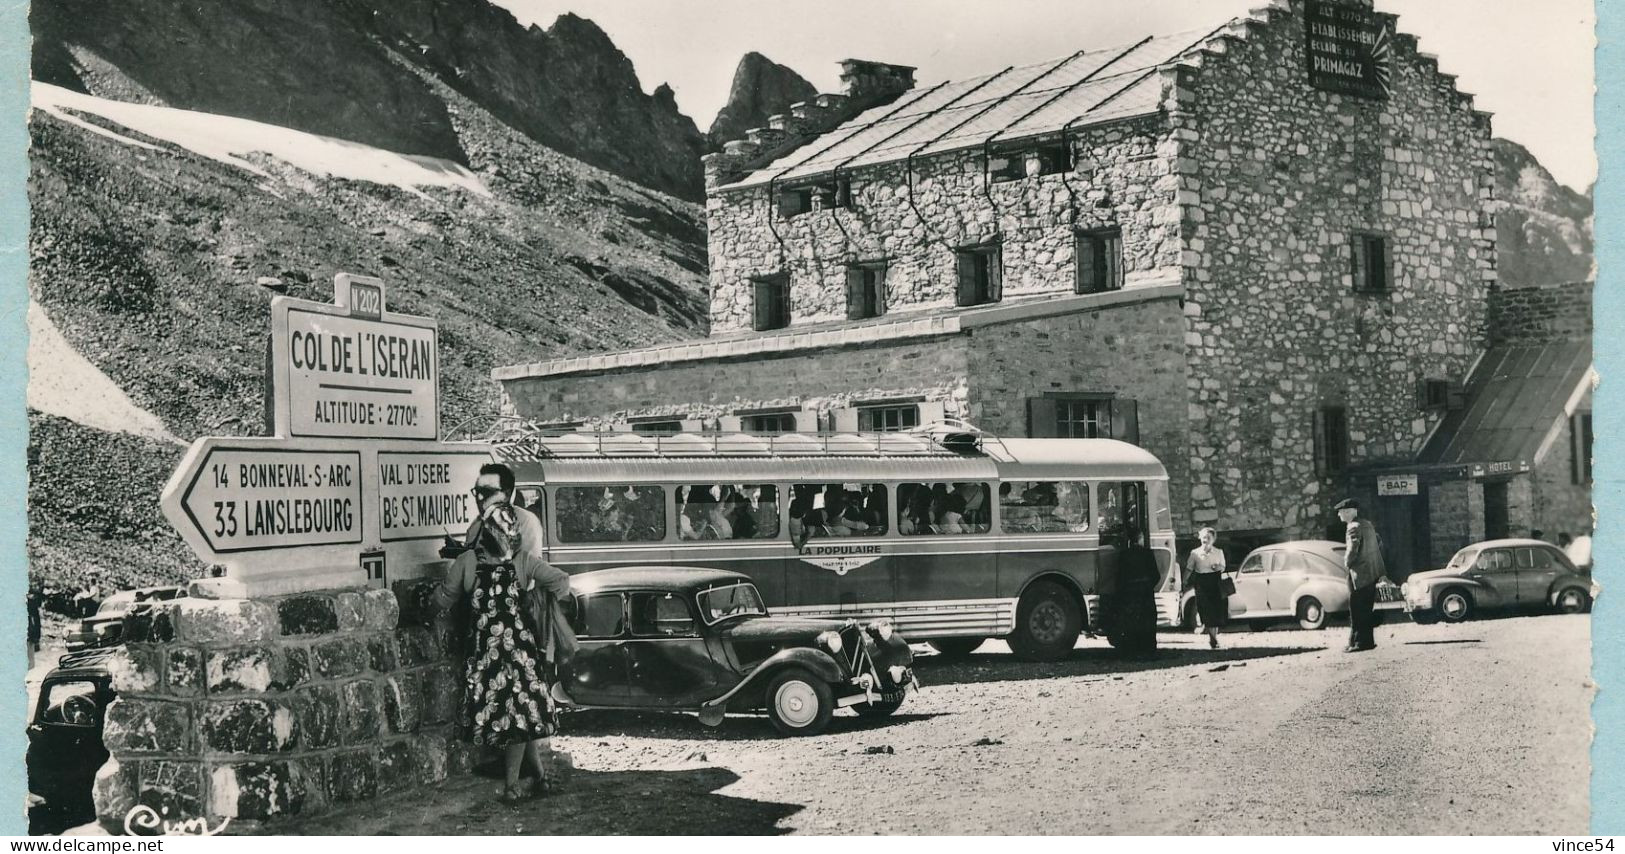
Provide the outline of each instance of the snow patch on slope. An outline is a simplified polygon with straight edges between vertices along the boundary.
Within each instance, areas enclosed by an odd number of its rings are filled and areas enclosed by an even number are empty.
[[[133,402],[114,381],[74,349],[38,304],[30,300],[27,315],[29,338],[27,357],[29,376],[26,399],[28,409],[71,420],[88,427],[108,432],[121,432],[178,444],[185,444],[168,431],[160,418]]]
[[[420,196],[419,187],[460,188],[485,197],[491,192],[476,175],[457,163],[440,158],[401,154],[361,144],[235,117],[99,98],[36,81],[31,81],[31,106],[62,120],[118,142],[153,151],[158,148],[80,118],[74,113],[93,115],[130,130],[263,177],[270,175],[241,156],[259,152],[315,175],[393,186]]]

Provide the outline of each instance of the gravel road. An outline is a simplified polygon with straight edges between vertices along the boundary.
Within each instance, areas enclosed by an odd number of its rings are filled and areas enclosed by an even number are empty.
[[[559,744],[579,765],[566,792],[512,809],[494,802],[498,784],[491,778],[451,782],[430,795],[384,801],[368,816],[323,819],[298,829],[315,833],[1086,834],[1584,834],[1588,827],[1590,623],[1586,616],[1543,616],[1432,626],[1399,623],[1379,628],[1377,651],[1343,654],[1344,630],[1229,632],[1216,653],[1199,636],[1163,634],[1163,655],[1148,662],[1121,662],[1101,641],[1083,640],[1068,661],[1047,665],[1019,663],[996,641],[961,663],[917,658],[923,690],[886,722],[861,721],[845,712],[818,738],[776,739],[764,717],[735,716],[713,731],[684,716],[581,713],[567,717]]]

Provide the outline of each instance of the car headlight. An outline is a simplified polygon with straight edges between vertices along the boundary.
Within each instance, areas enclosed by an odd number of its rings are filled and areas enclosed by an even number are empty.
[[[825,631],[816,636],[816,642],[824,647],[833,653],[840,653],[843,648],[843,643],[839,634],[834,631]]]
[[[871,623],[870,628],[876,636],[882,641],[889,641],[894,633],[894,628],[892,624],[889,620],[879,620]]]

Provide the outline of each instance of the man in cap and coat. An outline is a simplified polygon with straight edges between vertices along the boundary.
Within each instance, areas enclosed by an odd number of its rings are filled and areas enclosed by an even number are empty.
[[[1359,501],[1350,497],[1335,505],[1336,512],[1346,526],[1345,566],[1350,586],[1350,635],[1346,652],[1368,651],[1375,648],[1374,629],[1375,625],[1374,608],[1377,592],[1377,582],[1386,575],[1379,536],[1369,520],[1359,518]]]

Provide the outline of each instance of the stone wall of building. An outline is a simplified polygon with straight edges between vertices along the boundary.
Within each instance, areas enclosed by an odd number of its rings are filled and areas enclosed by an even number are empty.
[[[1501,288],[1491,293],[1489,301],[1490,337],[1492,344],[1513,344],[1536,345],[1559,340],[1587,340],[1593,335],[1593,282],[1574,282],[1512,288]]]
[[[1169,470],[1175,531],[1194,534],[1187,453],[1188,442],[1184,391],[1187,378],[1183,355],[1183,318],[1179,300],[1170,298],[1116,307],[1106,312],[1086,313],[973,329],[970,334],[968,419],[983,429],[1004,436],[1029,436],[1027,400],[1050,394],[1110,394],[1136,402],[1140,445],[1159,457]]]
[[[1558,532],[1566,532],[1573,536],[1591,532],[1594,527],[1591,483],[1576,483],[1575,456],[1578,450],[1575,440],[1573,418],[1565,418],[1559,434],[1544,458],[1533,465],[1530,477],[1532,484],[1532,514],[1531,527],[1543,531],[1548,539],[1555,541]],[[1591,396],[1588,392],[1576,412],[1591,413]],[[1584,472],[1579,472],[1580,479],[1584,479]]]
[[[752,329],[753,277],[787,273],[791,281],[791,326],[846,319],[846,266],[853,263],[885,261],[888,315],[955,306],[957,281],[954,248],[997,241],[1003,246],[1003,298],[1074,292],[1073,238],[1078,229],[1117,226],[1123,230],[1125,287],[1178,281],[1179,254],[1173,190],[1167,179],[1170,163],[1161,153],[1161,118],[1156,117],[1078,130],[1072,140],[1078,171],[986,185],[981,148],[917,159],[912,166],[895,162],[842,173],[851,180],[850,205],[784,218],[764,186],[713,192],[708,202],[712,334]]]
[[[1386,102],[1331,94],[1309,86],[1302,1],[1295,1],[1270,9],[1268,24],[1254,24],[1178,75],[1171,120],[1183,214],[1183,246],[1189,316],[1190,470],[1211,498],[1196,505],[1194,519],[1313,535],[1324,529],[1337,480],[1316,475],[1313,413],[1322,405],[1346,406],[1352,465],[1411,460],[1437,416],[1420,410],[1415,390],[1423,372],[1463,379],[1485,340],[1485,294],[1495,275],[1488,122],[1406,35],[1394,38],[1392,95]],[[1392,249],[1392,285],[1385,295],[1355,294],[1351,273],[1351,234],[1386,234]]]
[[[416,616],[403,620],[395,592],[346,590],[263,599],[179,599],[138,611],[125,621],[126,645],[113,659],[113,686],[118,698],[107,708],[104,741],[112,757],[99,772],[94,796],[101,823],[119,833],[132,809],[146,806],[151,816],[174,822],[203,819],[211,829],[226,823],[241,831],[275,820],[365,801],[394,790],[437,782],[471,769],[471,749],[452,734],[462,680],[444,632],[416,625]]]
[[[892,342],[868,342],[846,347],[754,355],[748,358],[698,360],[655,366],[504,381],[505,396],[517,414],[535,421],[578,422],[607,428],[628,418],[657,417],[697,421],[702,429],[718,430],[720,417],[751,410],[808,410],[823,413],[859,402],[905,399],[943,401],[946,416],[963,417],[967,363],[965,340],[961,335]]]

